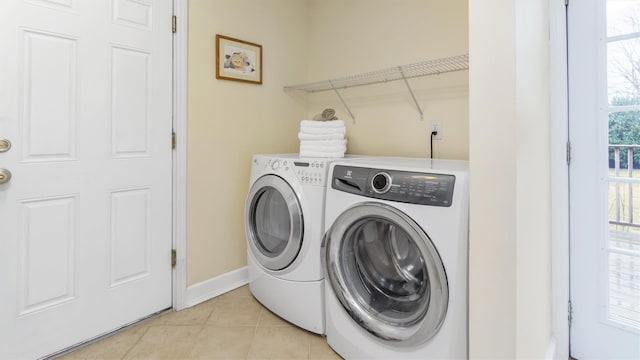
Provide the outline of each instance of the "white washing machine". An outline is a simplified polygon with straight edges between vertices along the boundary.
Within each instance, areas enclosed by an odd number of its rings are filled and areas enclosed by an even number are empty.
[[[250,187],[245,206],[245,225],[247,242],[249,282],[250,291],[263,305],[284,319],[302,328],[320,334],[324,334],[324,275],[321,262],[320,248],[324,229],[324,200],[327,183],[327,173],[330,162],[341,159],[311,158],[301,158],[296,154],[282,154],[278,155],[255,155],[252,160]]]
[[[328,344],[345,359],[467,359],[467,328],[468,196],[468,161],[403,158],[372,158],[343,163],[333,163],[330,167],[331,186],[327,188],[325,207],[325,226],[327,230],[322,248],[326,273],[326,332]]]

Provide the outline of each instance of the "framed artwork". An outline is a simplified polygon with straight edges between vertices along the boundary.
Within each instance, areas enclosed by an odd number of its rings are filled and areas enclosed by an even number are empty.
[[[226,80],[238,81],[257,84],[262,84],[262,47],[261,45],[217,34],[216,37],[216,78]]]

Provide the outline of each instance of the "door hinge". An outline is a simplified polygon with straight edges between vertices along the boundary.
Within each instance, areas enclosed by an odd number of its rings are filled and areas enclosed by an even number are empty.
[[[171,254],[171,266],[174,267],[176,266],[177,260],[177,254],[175,249],[172,249]]]
[[[570,165],[571,161],[571,145],[570,141],[567,141],[566,146],[566,161],[567,165]]]
[[[172,150],[175,150],[176,148],[176,133],[174,132],[172,132],[172,137],[171,142]]]
[[[172,18],[172,33],[176,33],[177,31],[177,16],[173,15]]]
[[[568,303],[568,326],[571,327],[573,318],[573,315],[572,304],[570,300]]]

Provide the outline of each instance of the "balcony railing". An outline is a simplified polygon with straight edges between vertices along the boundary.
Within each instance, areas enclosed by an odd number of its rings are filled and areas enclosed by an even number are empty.
[[[637,172],[634,177],[634,170],[640,173],[640,169],[634,169],[634,150],[640,149],[640,145],[609,145],[609,149],[614,153],[613,169],[610,168],[609,180],[610,188],[609,204],[610,206],[609,224],[640,228],[640,192],[634,191],[634,186],[637,190],[640,183],[640,179]],[[621,152],[626,152],[626,169],[621,168]]]
[[[640,145],[609,145],[609,154],[613,153],[613,164],[610,163],[609,176],[609,233],[608,244],[606,248],[608,265],[608,319],[640,330],[640,170],[640,166],[634,166],[634,151],[640,150]],[[626,157],[626,168],[622,168],[621,159]]]

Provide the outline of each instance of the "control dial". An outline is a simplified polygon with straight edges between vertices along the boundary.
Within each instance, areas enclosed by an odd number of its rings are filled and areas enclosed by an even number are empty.
[[[392,181],[391,177],[388,173],[384,172],[379,172],[373,176],[371,183],[372,188],[376,193],[381,194],[388,192],[391,187]]]

